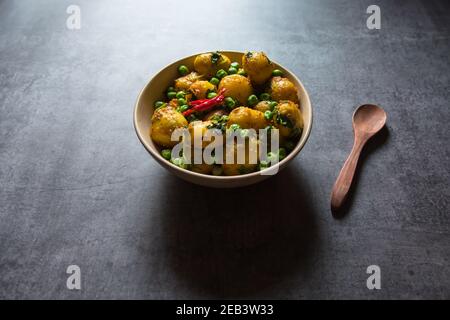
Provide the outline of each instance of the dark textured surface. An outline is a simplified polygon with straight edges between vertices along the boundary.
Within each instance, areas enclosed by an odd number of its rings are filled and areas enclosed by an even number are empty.
[[[66,8],[72,1],[0,1],[0,298],[414,298],[450,298],[449,131],[450,12],[446,1],[381,1],[382,30],[367,30],[365,10],[373,1],[197,1],[193,2],[107,1],[75,1],[82,9],[82,30],[74,31],[66,29]],[[260,49],[296,73],[308,89],[314,108],[313,132],[304,150],[285,171],[263,183],[238,190],[211,190],[179,181],[152,160],[136,138],[132,124],[132,110],[138,92],[155,72],[173,60],[193,53],[219,49],[241,50]],[[370,102],[383,106],[388,114],[388,127],[366,150],[348,211],[342,219],[333,219],[329,210],[329,192],[352,144],[351,114],[357,105]],[[82,267],[82,291],[66,290],[66,267],[72,263]],[[373,263],[382,267],[382,290],[369,291],[366,287],[366,268]]]

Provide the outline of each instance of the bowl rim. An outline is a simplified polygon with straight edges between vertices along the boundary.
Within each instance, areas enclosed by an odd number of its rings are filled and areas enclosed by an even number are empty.
[[[161,163],[163,162],[182,174],[190,175],[209,180],[214,180],[233,181],[263,175],[262,173],[272,169],[273,167],[266,168],[266,169],[240,175],[228,176],[217,176],[199,173],[189,170],[181,168],[163,158],[162,155],[151,147],[145,140],[138,129],[138,121],[137,117],[139,103],[142,98],[144,92],[151,83],[166,69],[172,66],[180,63],[180,61],[192,58],[198,55],[211,52],[212,51],[206,51],[204,52],[196,53],[179,59],[165,66],[155,73],[153,76],[140,91],[135,103],[133,115],[133,125],[138,138],[146,150],[157,160]],[[301,151],[308,140],[310,135],[313,123],[313,110],[308,92],[298,77],[289,69],[280,64],[276,61],[271,59],[271,62],[281,67],[289,73],[299,84],[305,94],[306,100],[310,107],[310,121],[309,126],[306,130],[305,134],[305,138],[301,144],[301,138],[295,148],[282,160],[277,163],[279,168],[295,158],[300,151]],[[246,52],[230,50],[219,50],[219,52],[224,53],[244,54]]]

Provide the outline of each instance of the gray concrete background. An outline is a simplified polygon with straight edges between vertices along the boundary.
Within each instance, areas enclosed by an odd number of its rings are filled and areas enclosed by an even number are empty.
[[[328,298],[450,298],[449,133],[450,10],[447,1],[163,1],[0,1],[0,298],[157,298],[275,298],[279,299]],[[314,124],[311,137],[302,152],[285,171],[261,184],[236,190],[213,190],[189,184],[170,175],[149,156],[136,138],[132,123],[132,111],[137,94],[154,73],[172,61],[191,53],[214,50],[261,50],[296,73],[309,91],[314,109]],[[387,130],[373,140],[364,153],[352,198],[343,217],[334,220],[329,211],[329,192],[352,145],[351,115],[357,105],[370,102],[383,106],[388,114]],[[65,270],[72,263],[82,267],[82,291],[67,291]],[[377,292],[366,289],[366,267],[373,264],[381,266],[383,288]],[[74,31],[66,29],[66,7],[78,3],[82,14],[82,30]],[[374,2],[381,7],[382,27],[380,31],[366,29],[366,8]]]

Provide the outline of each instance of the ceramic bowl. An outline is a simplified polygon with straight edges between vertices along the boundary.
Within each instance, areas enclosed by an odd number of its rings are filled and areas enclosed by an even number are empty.
[[[151,116],[154,110],[154,103],[159,100],[164,100],[165,91],[173,82],[179,76],[177,68],[182,64],[193,70],[193,63],[196,56],[202,53],[197,53],[174,62],[161,70],[150,80],[142,90],[139,95],[136,102],[134,112],[134,125],[138,138],[149,153],[160,165],[179,177],[192,183],[208,187],[225,188],[239,187],[257,183],[272,176],[265,174],[261,171],[235,176],[218,176],[201,174],[181,168],[173,164],[162,157],[160,153],[160,148],[154,143],[150,137]],[[307,92],[299,79],[289,70],[271,59],[277,69],[282,70],[285,77],[292,81],[297,88],[301,111],[303,116],[304,126],[300,139],[294,149],[288,154],[286,158],[279,162],[278,172],[281,170],[297,156],[307,141],[311,131],[312,125],[312,109],[310,100]],[[233,61],[241,62],[244,52],[230,51],[219,51],[226,55]]]

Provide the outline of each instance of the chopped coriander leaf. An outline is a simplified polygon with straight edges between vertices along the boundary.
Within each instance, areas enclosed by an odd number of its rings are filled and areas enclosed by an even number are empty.
[[[284,126],[289,128],[293,128],[293,124],[291,120],[287,117],[278,113],[277,112],[276,121],[276,122]]]
[[[213,64],[217,64],[217,63],[220,59],[221,58],[221,54],[217,51],[213,53],[212,52],[211,59],[211,63]]]

